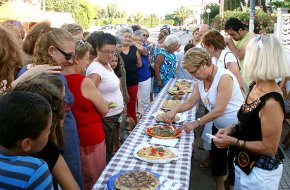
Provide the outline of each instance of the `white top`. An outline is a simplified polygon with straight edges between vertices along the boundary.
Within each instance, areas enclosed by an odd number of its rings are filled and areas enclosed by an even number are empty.
[[[213,64],[223,68],[225,68],[225,64],[227,69],[228,68],[227,64],[231,62],[236,62],[237,64],[237,57],[235,57],[234,53],[229,50],[230,49],[224,48],[226,49],[223,49],[218,59],[216,57],[212,57],[212,62]],[[231,53],[228,53],[229,52]]]
[[[237,113],[241,106],[244,101],[244,99],[237,80],[235,76],[229,70],[219,67],[217,67],[217,72],[210,88],[207,92],[205,90],[203,81],[197,81],[198,86],[201,99],[203,102],[205,106],[209,111],[213,110],[216,104],[217,90],[218,85],[221,77],[224,75],[230,75],[232,78],[234,83],[233,85],[233,89],[231,97],[225,111],[223,115],[213,120],[215,127],[219,129],[227,127],[230,125],[238,123]]]
[[[123,110],[124,105],[123,98],[120,88],[120,81],[119,79],[111,68],[111,72],[98,62],[92,62],[87,69],[86,73],[86,77],[87,76],[93,73],[97,74],[100,76],[101,80],[98,86],[98,89],[106,102],[113,102],[117,103],[117,107],[109,109],[109,111],[106,116],[106,117],[116,115],[122,112]]]

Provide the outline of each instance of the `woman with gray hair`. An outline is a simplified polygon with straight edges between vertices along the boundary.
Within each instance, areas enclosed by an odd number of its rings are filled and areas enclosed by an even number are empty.
[[[156,56],[154,68],[155,70],[155,77],[153,83],[153,91],[156,96],[167,83],[171,78],[175,78],[176,72],[176,57],[174,53],[180,46],[180,39],[175,35],[168,35],[165,40],[164,43],[165,48],[156,49]]]
[[[135,122],[137,122],[136,113],[136,105],[138,89],[138,70],[142,65],[141,56],[136,46],[132,45],[132,36],[133,32],[132,28],[131,28],[127,26],[123,26],[117,31],[117,35],[121,36],[123,40],[123,43],[121,47],[121,51],[120,54],[124,62],[126,73],[126,81],[128,93],[130,98],[128,103],[127,106],[127,112],[128,116],[133,118]]]

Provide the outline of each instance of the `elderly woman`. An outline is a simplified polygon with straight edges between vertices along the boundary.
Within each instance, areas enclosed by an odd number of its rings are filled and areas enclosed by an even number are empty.
[[[236,77],[242,90],[244,87],[244,83],[240,73],[240,69],[239,60],[235,54],[226,48],[226,44],[224,40],[224,37],[218,31],[214,30],[211,30],[204,34],[202,38],[202,42],[203,46],[210,55],[212,58],[212,63],[216,65],[230,70]]]
[[[121,48],[121,52],[120,54],[123,60],[125,65],[126,75],[127,90],[130,98],[127,107],[127,112],[128,116],[133,118],[136,123],[137,123],[136,112],[136,106],[138,90],[138,68],[142,67],[141,55],[138,50],[136,46],[132,45],[132,38],[133,32],[132,28],[131,28],[127,26],[123,26],[125,27],[121,27],[117,32],[117,35],[121,36],[123,40],[123,43]]]
[[[212,130],[212,134],[216,133],[218,129],[221,129],[233,124],[237,123],[236,115],[240,107],[244,100],[236,78],[230,71],[212,64],[209,54],[199,48],[193,47],[184,56],[183,62],[184,68],[198,80],[194,88],[192,95],[184,102],[171,111],[166,114],[165,122],[170,123],[174,120],[176,113],[187,111],[196,105],[201,98],[208,112],[206,115],[194,121],[184,124],[184,128],[187,133],[189,133],[194,129],[209,122],[213,122]],[[216,179],[216,190],[224,190],[224,179],[227,173],[227,148],[219,149],[212,144],[212,172]]]
[[[59,28],[61,28],[67,31],[72,34],[74,38],[76,41],[80,40],[84,40],[83,30],[81,26],[77,24],[73,23],[69,23],[71,24],[64,24]]]
[[[245,102],[241,107],[238,113],[239,120],[237,124],[224,129],[219,130],[214,141],[217,147],[222,148],[229,146],[236,146],[238,149],[235,159],[235,189],[259,189],[263,190],[270,189],[278,189],[282,173],[283,167],[282,163],[283,155],[279,149],[279,145],[284,119],[284,104],[281,90],[275,81],[276,78],[290,76],[290,70],[284,49],[277,38],[271,35],[258,36],[250,41],[247,47],[244,62],[245,73],[251,79],[256,81],[256,83],[248,95]]]
[[[153,91],[155,95],[157,95],[170,79],[175,78],[176,72],[176,57],[174,53],[180,46],[180,42],[179,38],[175,35],[171,35],[167,36],[164,42],[164,48],[157,49],[155,63],[154,67],[155,71],[155,77],[153,83]]]

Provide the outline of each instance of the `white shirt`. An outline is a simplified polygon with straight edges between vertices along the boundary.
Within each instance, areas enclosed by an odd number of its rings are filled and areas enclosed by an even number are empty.
[[[238,65],[238,61],[237,59],[239,58],[235,57],[234,53],[229,50],[226,48],[224,49],[223,49],[218,59],[216,57],[212,57],[212,63],[220,67],[224,68],[228,68],[227,64],[231,62],[236,62]]]
[[[233,85],[233,89],[231,97],[224,113],[224,114],[218,117],[213,120],[215,127],[219,129],[227,127],[230,125],[238,123],[237,113],[244,101],[244,98],[241,91],[237,80],[235,76],[228,70],[221,67],[217,67],[217,72],[214,78],[210,88],[207,92],[205,90],[203,81],[197,81],[198,86],[201,99],[203,102],[205,106],[209,111],[213,110],[216,104],[217,90],[220,79],[223,75],[230,75],[232,78],[234,83]]]
[[[86,73],[86,77],[87,76],[93,73],[97,74],[100,76],[101,80],[98,86],[98,89],[106,102],[112,102],[117,103],[117,107],[115,108],[109,109],[109,111],[106,116],[106,117],[116,115],[122,112],[123,110],[124,105],[123,98],[120,88],[120,81],[119,79],[114,72],[112,68],[111,71],[110,71],[103,66],[103,65],[98,62],[92,62],[87,69]]]

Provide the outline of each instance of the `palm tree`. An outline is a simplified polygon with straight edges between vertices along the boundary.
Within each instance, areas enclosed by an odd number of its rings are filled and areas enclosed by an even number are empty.
[[[188,7],[183,6],[181,7],[177,10],[175,12],[176,17],[179,17],[181,19],[182,23],[183,24],[184,24],[184,20],[192,15],[192,11],[187,8]]]

